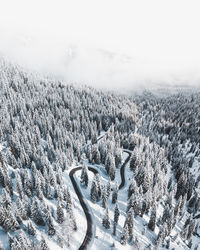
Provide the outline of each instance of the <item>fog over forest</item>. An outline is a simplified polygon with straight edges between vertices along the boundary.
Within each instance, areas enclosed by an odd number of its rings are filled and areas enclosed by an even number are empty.
[[[12,60],[29,69],[38,71],[43,74],[51,75],[55,78],[64,80],[68,82],[89,84],[95,87],[114,89],[132,89],[143,86],[148,87],[158,85],[164,87],[178,85],[200,85],[200,52],[199,48],[200,40],[198,29],[199,20],[198,1],[191,1],[188,5],[188,1],[169,1],[162,3],[158,1],[127,1],[123,4],[119,1],[83,1],[44,1],[10,1],[1,2],[0,17],[0,53]]]
[[[99,1],[91,0],[0,0],[0,250],[134,250],[200,250],[200,68],[199,1],[171,0],[166,1],[156,0],[103,0]]]

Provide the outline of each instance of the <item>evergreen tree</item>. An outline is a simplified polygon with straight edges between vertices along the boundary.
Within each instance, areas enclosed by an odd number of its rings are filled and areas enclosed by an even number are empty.
[[[83,165],[81,175],[81,182],[86,188],[88,185],[88,175],[87,166],[85,165]]]
[[[133,213],[133,209],[130,209],[127,214],[126,220],[125,223],[126,224],[128,225],[128,234],[131,241],[133,237],[133,217],[134,217]]]
[[[118,196],[118,186],[116,182],[115,185],[113,189],[112,198],[112,203],[115,204],[117,200]]]
[[[192,220],[189,225],[188,228],[187,240],[190,240],[194,231],[195,231],[196,221],[194,220]]]
[[[134,194],[134,193],[136,189],[136,183],[134,179],[135,178],[133,178],[130,185],[129,184],[128,193],[128,199],[130,199],[131,195]]]
[[[1,202],[3,206],[7,209],[11,209],[11,205],[12,203],[10,195],[6,188],[3,188],[2,191]]]
[[[107,182],[106,188],[107,194],[107,198],[109,198],[111,191],[111,182],[110,177]]]
[[[174,210],[174,214],[175,216],[179,215],[180,208],[182,201],[182,196],[180,196],[175,206]]]
[[[21,249],[31,248],[30,247],[31,245],[29,240],[23,230],[21,228],[19,235],[18,234],[17,239],[20,245]]]
[[[18,173],[16,175],[16,185],[17,191],[19,195],[19,196],[22,200],[23,193],[23,189],[21,179]]]
[[[127,208],[127,212],[132,208],[134,212],[135,216],[140,215],[140,214],[142,210],[142,203],[140,199],[140,195],[137,193],[133,195],[132,195],[130,199],[129,200]]]
[[[157,237],[156,244],[157,247],[161,245],[164,241],[165,238],[167,234],[167,225],[165,222],[161,228],[160,226],[160,230]]]
[[[110,227],[110,221],[109,217],[108,208],[106,208],[105,214],[103,220],[102,221],[102,225],[107,229],[111,228]]]
[[[93,160],[92,156],[92,152],[91,147],[88,147],[88,150],[87,155],[89,163],[91,164]]]
[[[186,226],[181,233],[181,235],[183,239],[187,239],[188,232],[189,226]]]
[[[169,216],[167,220],[167,226],[168,236],[170,234],[173,227],[174,217],[174,212],[173,208],[170,212]]]
[[[64,193],[64,200],[66,200],[66,207],[67,209],[71,207],[72,203],[72,200],[70,192],[68,187],[64,190],[66,190]]]
[[[28,218],[27,211],[25,207],[24,202],[22,203],[21,199],[19,198],[17,198],[16,201],[17,211],[17,213],[23,220],[27,220]]]
[[[100,180],[100,176],[97,172],[97,174],[95,174],[97,189],[97,193],[98,197],[97,195],[97,201],[99,201],[101,197],[101,185]]]
[[[0,203],[0,225],[2,226],[6,218],[6,214],[5,210]]]
[[[116,203],[114,211],[114,216],[113,231],[113,235],[116,235],[116,229],[118,222],[120,214],[119,207],[117,203]]]
[[[122,162],[122,150],[118,148],[115,150],[115,164],[116,168],[118,168]]]
[[[128,226],[126,223],[125,225],[122,232],[120,242],[122,245],[126,245],[128,238]]]
[[[119,219],[120,213],[118,203],[116,203],[114,211],[114,220],[116,223],[117,224]]]
[[[106,157],[105,164],[105,168],[108,175],[109,175],[112,162],[112,156],[109,152]]]
[[[102,190],[103,188],[102,195],[102,207],[105,208],[106,208],[107,197],[107,193],[106,186],[103,186]]]
[[[173,196],[173,192],[171,191],[167,196],[166,204],[171,208],[172,208]]]
[[[47,244],[43,236],[42,239],[40,243],[40,246],[41,250],[50,250],[50,249]]]
[[[40,176],[39,172],[35,180],[36,190],[37,196],[41,201],[43,198],[42,185],[40,177]]]
[[[18,223],[16,218],[12,210],[10,209],[6,210],[4,210],[5,212],[5,219],[2,226],[6,231],[12,230],[10,231],[17,231],[15,230],[19,229],[19,223]]]
[[[26,170],[24,180],[24,189],[26,193],[29,197],[32,195],[32,185],[30,175],[28,171],[29,170]]]
[[[67,211],[69,215],[69,219],[71,223],[69,224],[71,224],[74,231],[78,230],[77,229],[77,226],[75,218],[73,211],[73,207],[72,204],[68,207]]]
[[[60,201],[58,201],[57,206],[57,222],[60,224],[62,224],[64,220],[64,212],[62,207]]]
[[[138,187],[144,183],[144,179],[145,175],[144,165],[142,164],[141,164],[138,171],[137,175],[135,177],[136,182],[138,186]]]
[[[142,218],[145,213],[146,213],[147,209],[147,202],[145,198],[143,201],[142,199],[141,206],[141,211],[140,214]]]
[[[31,221],[28,223],[28,234],[34,236],[35,236],[36,232],[36,230]]]
[[[112,158],[111,164],[109,170],[109,175],[112,181],[115,179],[115,174],[116,170],[115,163],[113,157]]]
[[[45,189],[45,197],[50,200],[54,199],[53,198],[53,188],[50,184],[49,179],[46,180]]]
[[[54,226],[53,219],[50,213],[51,212],[48,212],[47,219],[48,233],[48,235],[52,235],[50,236],[55,235],[56,231]]]
[[[180,176],[177,183],[177,190],[175,198],[178,199],[179,199],[180,196],[185,194],[186,190],[185,191],[186,186],[187,178],[184,173],[184,171]]]
[[[116,229],[117,225],[115,221],[113,223],[113,235],[116,236]]]
[[[91,186],[90,197],[91,201],[94,203],[96,203],[98,199],[98,189],[96,181],[96,177],[94,175],[93,181]]]
[[[169,249],[170,248],[170,244],[171,242],[170,238],[166,240],[166,248]]]
[[[154,204],[151,211],[151,214],[150,219],[148,224],[148,228],[153,231],[155,230],[156,220],[156,207]]]
[[[135,167],[136,169],[137,159],[137,155],[135,151],[134,152],[131,157],[130,162],[130,168],[134,173]]]
[[[37,198],[35,197],[32,204],[31,211],[31,216],[34,221],[37,225],[44,226],[45,224],[45,222],[42,215],[42,212],[39,206],[39,202]]]
[[[165,206],[165,207],[162,218],[162,223],[166,222],[170,216],[170,213],[169,206]]]
[[[94,160],[95,164],[99,165],[101,161],[101,158],[100,153],[98,149],[97,147],[94,155]]]

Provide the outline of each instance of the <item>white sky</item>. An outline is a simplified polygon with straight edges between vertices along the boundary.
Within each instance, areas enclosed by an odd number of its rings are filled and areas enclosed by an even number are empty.
[[[0,52],[5,55],[30,68],[46,73],[50,73],[55,76],[64,78],[69,81],[87,83],[97,86],[124,87],[132,87],[137,84],[158,83],[187,83],[200,85],[200,2],[191,0],[140,0],[136,1],[132,0],[98,0],[70,0],[0,0]]]

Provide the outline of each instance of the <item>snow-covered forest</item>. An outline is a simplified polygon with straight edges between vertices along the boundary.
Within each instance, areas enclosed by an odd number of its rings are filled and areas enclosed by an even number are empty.
[[[200,92],[182,93],[160,97],[150,92],[129,96],[98,90],[85,86],[74,85],[40,76],[29,72],[2,59],[0,63],[0,249],[36,249],[40,250],[55,249],[169,249],[200,249]]]

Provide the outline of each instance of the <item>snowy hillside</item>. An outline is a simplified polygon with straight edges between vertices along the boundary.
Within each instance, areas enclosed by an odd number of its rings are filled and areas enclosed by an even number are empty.
[[[0,64],[0,237],[1,249],[71,249],[186,249],[200,250],[200,155],[200,93],[168,95],[162,98],[149,92],[131,97],[96,90],[90,87],[72,85],[25,72],[24,70],[1,59]]]

